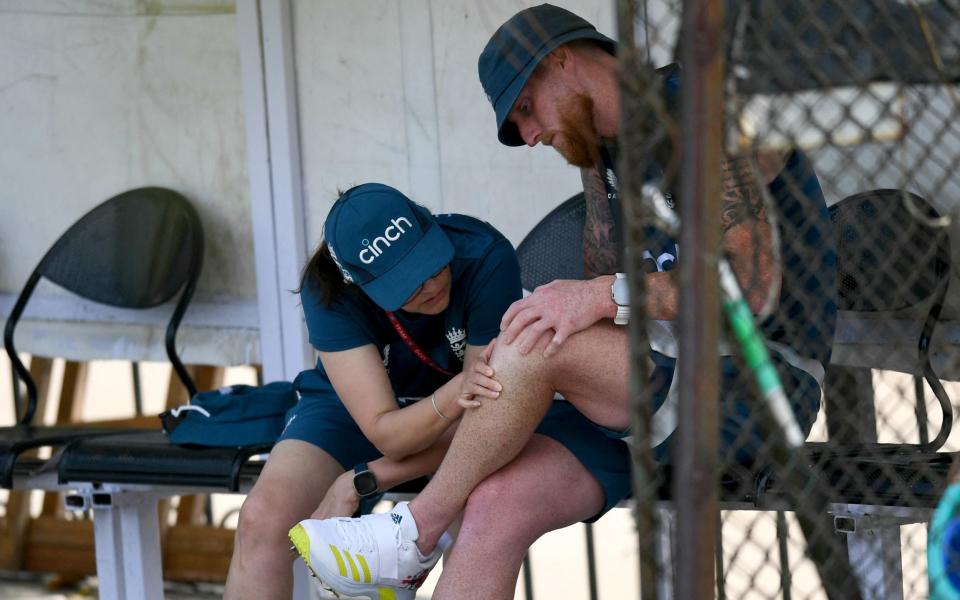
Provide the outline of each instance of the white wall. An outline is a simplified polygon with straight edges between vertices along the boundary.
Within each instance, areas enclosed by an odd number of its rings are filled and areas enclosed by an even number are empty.
[[[0,208],[0,312],[6,314],[16,294],[46,249],[74,220],[108,197],[135,186],[160,185],[180,191],[198,207],[207,235],[206,268],[187,321],[207,327],[185,331],[181,343],[189,360],[217,359],[217,345],[227,349],[221,360],[244,363],[256,356],[254,282],[237,33],[231,3],[165,3],[154,3],[149,10],[134,0],[104,2],[0,2],[0,123]],[[160,332],[128,323],[131,319],[97,307],[75,308],[50,286],[43,286],[27,315],[44,317],[27,322],[17,336],[19,348],[45,353],[70,352],[74,357],[139,355],[160,358]],[[107,327],[85,327],[85,320],[124,322]],[[132,320],[158,321],[159,312]],[[230,324],[235,331],[216,333],[217,326]],[[94,334],[94,341],[81,342],[84,332]]]
[[[366,181],[389,183],[438,212],[465,212],[490,221],[516,243],[548,210],[580,189],[578,172],[565,164],[551,149],[510,149],[497,142],[493,112],[482,91],[476,69],[479,53],[498,25],[530,3],[516,0],[402,1],[379,0],[356,3],[299,0],[294,3],[294,27],[309,235],[314,244],[320,239],[323,219],[338,190]],[[612,3],[581,1],[559,3],[594,21],[605,33],[614,34]]]

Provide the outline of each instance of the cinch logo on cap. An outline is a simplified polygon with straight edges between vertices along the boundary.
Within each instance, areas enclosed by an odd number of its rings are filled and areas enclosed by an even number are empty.
[[[363,264],[370,264],[383,253],[383,247],[389,248],[392,242],[397,241],[407,230],[402,227],[402,223],[405,223],[408,228],[412,227],[412,223],[405,217],[391,219],[391,225],[385,229],[383,235],[377,237],[371,242],[365,238],[361,243],[365,248],[359,252],[358,257]]]

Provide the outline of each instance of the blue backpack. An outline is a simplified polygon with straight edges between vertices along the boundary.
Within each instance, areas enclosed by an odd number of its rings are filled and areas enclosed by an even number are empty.
[[[230,447],[274,444],[285,426],[285,414],[299,400],[291,382],[279,381],[262,386],[234,385],[195,394],[190,403],[159,414],[164,430],[173,444],[224,447]]]

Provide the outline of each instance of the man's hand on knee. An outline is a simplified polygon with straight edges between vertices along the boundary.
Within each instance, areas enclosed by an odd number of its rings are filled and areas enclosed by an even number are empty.
[[[558,280],[537,288],[531,295],[514,303],[507,311],[502,319],[500,341],[505,344],[517,343],[521,354],[527,354],[544,338],[550,338],[543,351],[544,358],[556,354],[563,342],[570,336],[589,327],[603,318],[611,318],[617,311],[610,294],[611,276],[603,276],[589,281]]]

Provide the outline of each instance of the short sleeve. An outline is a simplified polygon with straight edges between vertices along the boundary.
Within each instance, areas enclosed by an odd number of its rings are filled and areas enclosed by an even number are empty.
[[[324,304],[317,292],[304,286],[301,292],[301,301],[308,330],[310,343],[316,350],[329,352],[346,350],[377,342],[373,326],[365,312],[356,300],[348,293],[343,293],[328,305]]]
[[[511,304],[521,298],[520,268],[516,252],[506,239],[500,238],[483,258],[471,283],[467,303],[467,343],[476,346],[485,346],[500,333],[500,323],[503,315]]]

